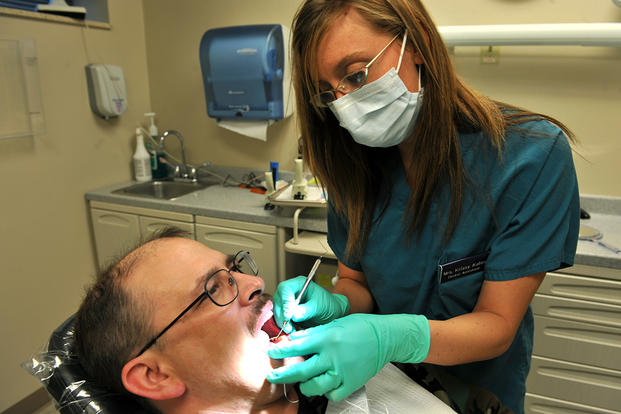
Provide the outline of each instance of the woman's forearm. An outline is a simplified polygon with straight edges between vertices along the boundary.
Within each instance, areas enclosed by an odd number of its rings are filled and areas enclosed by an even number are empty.
[[[490,359],[498,356],[505,352],[513,341],[515,331],[511,326],[502,316],[486,311],[480,311],[458,316],[445,321],[430,320],[430,347],[428,355],[424,362],[440,365],[453,365]]]
[[[370,292],[369,291],[366,286],[355,280],[344,278],[340,278],[333,290],[333,293],[345,295],[348,298],[350,306],[349,313],[371,313],[374,308],[374,302]]]

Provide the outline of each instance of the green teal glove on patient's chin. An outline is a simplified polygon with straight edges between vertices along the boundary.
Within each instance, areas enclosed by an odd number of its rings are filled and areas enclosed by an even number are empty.
[[[326,323],[343,316],[347,314],[349,310],[349,301],[344,295],[336,294],[332,294],[320,286],[313,282],[310,283],[302,300],[299,305],[295,306],[295,298],[299,295],[306,280],[305,276],[298,276],[298,277],[281,282],[278,286],[272,300],[274,305],[273,310],[275,320],[278,326],[282,327],[284,321],[290,319],[294,322],[304,322],[308,326],[314,326]],[[288,333],[292,331],[291,323],[285,327],[285,332]]]
[[[267,380],[273,383],[291,383],[300,382],[300,391],[307,396],[324,395],[334,401],[340,401],[361,387],[381,369],[387,362],[417,363],[422,362],[428,355],[430,344],[430,330],[427,318],[421,315],[398,314],[392,315],[353,314],[320,326],[292,333],[289,337],[289,341],[283,341],[268,350],[270,358],[279,359],[287,357],[312,355],[308,360],[292,365],[278,368],[268,373]]]

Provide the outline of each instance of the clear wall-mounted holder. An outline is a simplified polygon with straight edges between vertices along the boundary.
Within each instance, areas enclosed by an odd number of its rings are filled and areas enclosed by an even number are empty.
[[[38,64],[35,43],[34,39],[27,39],[13,40],[0,38],[0,140],[28,137],[45,133],[45,126],[39,82]]]

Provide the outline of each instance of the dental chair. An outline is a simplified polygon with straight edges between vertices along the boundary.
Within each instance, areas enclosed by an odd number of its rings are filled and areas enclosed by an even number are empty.
[[[116,393],[107,388],[100,385],[94,380],[89,378],[81,364],[75,347],[75,315],[72,315],[53,332],[48,342],[47,349],[33,356],[31,360],[21,365],[39,380],[54,401],[56,408],[63,414],[123,414],[127,413],[144,414],[155,414],[128,396]]]

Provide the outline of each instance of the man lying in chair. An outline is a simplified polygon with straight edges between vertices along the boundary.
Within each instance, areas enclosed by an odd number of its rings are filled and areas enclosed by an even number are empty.
[[[265,321],[271,317],[271,298],[263,293],[264,282],[257,274],[257,266],[246,251],[231,257],[186,238],[181,230],[167,229],[150,241],[132,251],[101,274],[88,292],[77,314],[76,340],[81,362],[88,373],[115,391],[130,393],[163,413],[229,412],[293,413],[302,412],[322,412],[328,402],[323,398],[309,400],[297,392],[293,386],[274,385],[265,380],[267,373],[274,367],[296,361],[271,360],[266,354],[270,343],[268,335],[260,329]]]
[[[270,322],[272,305],[254,261],[248,252],[241,251],[231,257],[186,238],[187,233],[169,227],[106,269],[89,289],[76,315],[75,340],[79,361],[89,376],[111,391],[134,397],[150,411],[168,413],[339,413],[355,407],[362,412],[399,412],[456,413],[450,407],[467,414],[488,412],[475,399],[471,409],[459,410],[434,375],[423,366],[413,365],[398,368],[389,363],[360,390],[340,402],[332,402],[323,397],[306,397],[293,385],[276,385],[266,381],[267,373],[276,367],[300,362],[301,358],[271,360],[266,352],[271,345],[269,331],[273,337],[279,329]],[[104,414],[116,414],[105,410]]]

